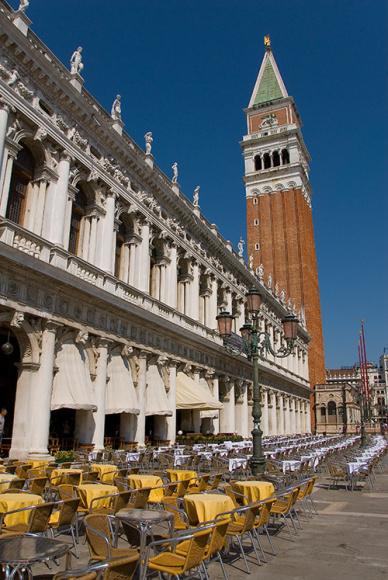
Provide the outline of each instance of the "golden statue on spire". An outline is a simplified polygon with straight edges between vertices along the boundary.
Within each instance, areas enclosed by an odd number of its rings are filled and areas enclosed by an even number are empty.
[[[270,35],[268,34],[264,36],[264,45],[266,49],[271,49],[271,42]]]

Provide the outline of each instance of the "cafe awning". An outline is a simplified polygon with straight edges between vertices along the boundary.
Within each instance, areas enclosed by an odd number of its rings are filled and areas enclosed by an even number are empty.
[[[218,410],[223,408],[222,404],[214,398],[205,380],[201,378],[200,382],[196,382],[190,377],[181,371],[177,373],[176,382],[176,408],[182,410],[187,409],[210,410]]]
[[[55,365],[58,369],[54,376],[51,403],[51,410],[56,410],[64,408],[95,411],[97,408],[93,386],[88,368],[88,362],[86,358],[86,354],[83,348],[74,343],[74,339],[69,339],[69,342],[64,342],[57,354]]]
[[[111,357],[108,363],[107,372],[108,380],[106,392],[106,403],[105,414],[111,414],[126,413],[138,415],[140,411],[135,388],[133,383],[131,369],[127,359],[126,359],[119,353],[112,353]]]
[[[147,386],[146,384],[145,403],[145,416],[158,415],[170,416],[173,414],[167,398],[164,382],[157,365],[150,364],[148,368],[146,376]]]

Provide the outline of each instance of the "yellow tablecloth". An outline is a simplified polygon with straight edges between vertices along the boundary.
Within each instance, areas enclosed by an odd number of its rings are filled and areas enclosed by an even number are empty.
[[[6,490],[10,487],[12,487],[10,484],[12,480],[13,479],[17,479],[17,476],[13,474],[7,473],[0,473],[0,493],[1,493]]]
[[[221,513],[233,510],[235,506],[231,497],[221,494],[189,494],[184,497],[185,510],[192,525],[196,525],[199,523],[203,523],[212,520]]]
[[[93,499],[104,496],[113,494],[118,493],[118,487],[111,485],[87,483],[78,486],[77,488],[81,501],[82,507],[90,508],[90,505]],[[110,499],[105,500],[101,499],[101,500],[93,503],[93,509],[96,509],[104,507],[109,507],[109,503]]]
[[[51,475],[50,480],[53,485],[58,485],[61,483],[61,479],[63,474],[81,474],[81,480],[80,480],[82,483],[82,470],[80,469],[69,469],[57,468],[52,471]]]
[[[167,469],[167,474],[171,482],[180,481],[184,481],[188,479],[190,480],[190,485],[197,483],[197,472],[192,470],[171,469]],[[182,488],[180,483],[178,487],[178,492],[180,496],[186,491]]]
[[[237,492],[242,494],[247,497],[244,501],[245,506],[249,503],[260,501],[265,499],[269,497],[273,494],[275,490],[273,484],[269,482],[263,481],[241,481],[237,482],[234,482],[233,485]]]
[[[106,464],[91,464],[91,472],[98,472],[100,481],[107,483],[113,483],[115,477],[117,473],[118,469],[116,465]]]
[[[159,476],[144,474],[132,474],[128,476],[128,482],[130,487],[136,489],[140,489],[149,487],[154,488],[159,487],[163,485],[163,481]],[[157,503],[162,501],[164,496],[163,489],[153,489],[150,493],[148,501],[152,503]]]
[[[0,495],[0,512],[2,513],[13,510],[36,505],[42,504],[44,500],[41,496],[33,494],[21,493],[8,493]],[[30,516],[31,511],[26,511],[6,516],[4,520],[5,525],[8,526],[27,523]]]
[[[49,464],[54,462],[53,458],[52,460],[32,460],[28,462],[32,464],[32,469],[39,467],[47,467]]]
[[[169,477],[171,482],[190,479],[190,480],[197,480],[197,472],[195,471],[189,470],[171,469],[167,469],[167,473]],[[193,482],[190,483],[194,483],[194,481]]]

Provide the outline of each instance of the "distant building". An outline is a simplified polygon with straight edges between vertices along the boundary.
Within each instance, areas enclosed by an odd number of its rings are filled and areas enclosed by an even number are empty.
[[[358,401],[358,389],[349,382],[335,382],[333,383],[319,384],[315,386],[315,410],[316,432],[328,434],[341,433],[356,433],[359,429],[361,417]]]

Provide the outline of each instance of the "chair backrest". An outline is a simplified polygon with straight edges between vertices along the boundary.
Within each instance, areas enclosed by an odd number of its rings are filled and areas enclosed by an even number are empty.
[[[232,485],[228,484],[225,484],[224,489],[225,494],[229,496],[232,499],[233,503],[236,508],[239,507]]]
[[[187,480],[178,481],[177,494],[179,498],[183,497],[187,493],[190,482],[190,479],[185,479]]]
[[[261,505],[259,507],[258,517],[255,521],[255,527],[258,528],[268,524],[270,517],[271,508],[273,504],[275,501],[275,499],[271,499],[259,504]]]
[[[221,519],[216,522],[211,535],[207,552],[207,557],[211,557],[219,552],[224,548],[228,527],[230,522],[229,518],[225,519]]]
[[[221,473],[217,473],[214,477],[213,481],[210,484],[210,489],[214,490],[217,489],[221,481],[223,474]]]
[[[188,522],[185,520],[181,510],[179,510],[176,497],[167,496],[162,500],[163,509],[168,512],[173,514],[174,520],[174,530],[180,530],[187,529],[189,526]]]
[[[176,493],[178,485],[178,483],[176,482],[170,482],[164,486],[164,496],[171,496]]]
[[[76,486],[80,484],[81,478],[82,473],[64,473],[61,482],[62,483],[68,484]]]
[[[27,478],[30,479],[38,478],[43,477],[47,477],[46,470],[47,469],[43,467],[39,467],[37,468],[33,468],[28,470],[27,473]]]
[[[84,483],[89,482],[97,482],[98,478],[99,475],[97,471],[96,472],[92,472],[88,471],[90,472],[84,472],[83,475],[83,481]]]
[[[29,491],[33,493],[38,495],[42,495],[45,489],[48,477],[42,477],[40,478],[35,478],[30,480],[28,486]]]
[[[76,499],[69,499],[63,500],[60,506],[60,511],[58,521],[58,526],[72,525],[76,517],[77,511],[80,501],[78,498]]]
[[[14,478],[16,479],[12,479],[12,485],[10,486],[14,489],[17,489],[22,490],[24,486],[26,480],[22,478]]]
[[[74,486],[70,484],[60,484],[58,487],[58,493],[61,500],[76,499],[77,495]]]
[[[191,569],[200,565],[204,558],[207,546],[211,536],[214,525],[202,530],[194,533],[192,538],[189,544],[188,549],[186,555],[186,560],[184,566],[183,573]]]
[[[26,464],[18,465],[16,469],[16,475],[20,478],[27,478],[27,474],[28,470],[32,468],[32,464],[30,463],[31,464]]]
[[[205,491],[209,488],[209,484],[210,474],[205,474],[207,475],[202,475],[200,479],[198,488],[200,492]]]
[[[84,520],[87,540],[90,553],[91,559],[98,558],[108,559],[110,556],[109,544],[112,545],[112,538],[109,524],[109,520],[106,515],[98,514],[88,514]]]
[[[151,492],[151,488],[142,488],[131,492],[132,496],[130,502],[129,501],[130,506],[135,508],[138,509],[145,509],[147,506],[148,499]]]
[[[305,496],[308,496],[312,494],[317,478],[316,476],[312,477],[311,477],[309,481],[306,489]]]
[[[25,531],[28,533],[42,533],[47,531],[50,517],[55,506],[55,503],[51,502],[49,503],[45,503],[35,506],[30,515],[28,523],[28,529]]]
[[[115,514],[122,509],[127,507],[130,501],[132,493],[131,491],[125,491],[123,492],[119,492],[119,493],[115,495],[113,506],[113,513]]]
[[[243,516],[242,526],[241,533],[242,534],[251,530],[254,526],[257,515],[259,511],[259,504],[247,506],[236,512],[235,511],[235,515]]]

